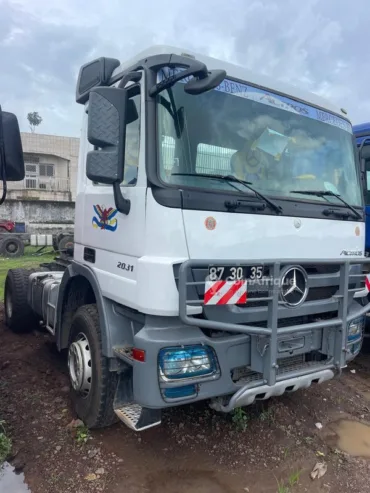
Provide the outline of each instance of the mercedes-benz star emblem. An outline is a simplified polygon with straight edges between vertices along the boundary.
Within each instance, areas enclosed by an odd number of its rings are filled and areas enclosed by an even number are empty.
[[[285,305],[289,307],[296,307],[302,304],[305,300],[307,296],[308,292],[308,280],[306,272],[302,267],[298,266],[292,266],[283,271],[281,278],[280,296]]]

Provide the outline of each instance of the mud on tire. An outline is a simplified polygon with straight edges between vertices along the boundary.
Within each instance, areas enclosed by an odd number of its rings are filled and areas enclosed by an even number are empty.
[[[117,382],[117,374],[109,371],[109,360],[102,355],[102,351],[101,334],[98,311],[95,304],[82,306],[78,309],[72,320],[69,343],[68,363],[70,370],[70,379],[74,370],[71,371],[71,366],[70,359],[74,349],[73,345],[78,343],[77,352],[85,351],[84,355],[87,366],[86,378],[82,377],[80,381],[82,381],[81,387],[77,389],[72,386],[71,395],[75,410],[78,416],[85,424],[89,428],[101,428],[109,426],[118,420],[113,409],[113,404]]]
[[[23,333],[30,332],[36,328],[38,324],[38,319],[28,304],[27,294],[28,290],[28,279],[33,270],[29,270],[20,268],[18,269],[10,269],[8,272],[5,283],[4,303],[5,307],[5,321],[7,326],[15,333]]]

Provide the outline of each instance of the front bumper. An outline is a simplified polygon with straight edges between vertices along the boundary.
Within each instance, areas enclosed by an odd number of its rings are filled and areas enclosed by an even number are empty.
[[[280,396],[286,392],[293,392],[302,389],[306,389],[315,383],[320,384],[333,378],[335,374],[333,370],[329,369],[322,369],[322,370],[307,374],[305,374],[292,378],[279,380],[272,386],[267,385],[251,386],[254,384],[250,384],[243,387],[234,394],[232,396],[228,402],[221,398],[216,398],[211,401],[210,407],[219,412],[230,412],[236,408],[251,405],[257,400],[264,400],[276,396]]]
[[[135,346],[146,350],[146,364],[135,362],[133,374],[133,386],[135,401],[148,408],[162,408],[210,399],[213,407],[226,412],[238,407],[285,392],[309,387],[313,382],[321,383],[332,378],[359,352],[362,338],[348,341],[348,324],[370,311],[370,304],[367,300],[361,304],[353,295],[363,290],[364,276],[361,269],[351,270],[352,265],[370,263],[370,259],[332,260],[309,260],[295,259],[281,261],[248,261],[248,265],[264,265],[269,267],[274,278],[279,277],[282,267],[289,265],[324,264],[338,267],[337,271],[327,276],[308,276],[312,286],[331,286],[331,295],[326,299],[309,300],[293,310],[282,305],[277,289],[271,289],[268,295],[260,298],[254,297],[250,307],[247,302],[246,307],[216,307],[211,311],[204,310],[202,296],[194,297],[194,286],[205,285],[205,279],[194,279],[193,268],[206,270],[211,265],[221,265],[226,266],[245,265],[246,261],[189,260],[180,265],[177,281],[179,292],[179,318],[165,320],[154,317],[135,336]],[[209,377],[188,379],[179,382],[161,381],[158,372],[158,355],[161,349],[171,346],[197,345],[209,345],[216,353],[220,372]],[[196,385],[194,393],[183,398],[169,399],[164,398],[165,389],[185,386],[190,384]],[[188,315],[194,312],[194,307],[200,308],[201,316]],[[258,305],[263,300],[264,306]]]
[[[333,366],[338,369],[344,368],[351,357],[347,342],[347,327],[351,321],[366,314],[370,309],[370,303],[362,304],[353,299],[355,294],[363,291],[365,283],[364,264],[370,264],[370,258],[356,258],[343,260],[289,259],[247,261],[244,259],[223,261],[210,259],[204,260],[189,260],[180,265],[178,278],[179,300],[179,313],[181,321],[186,325],[199,327],[204,330],[217,330],[226,333],[248,334],[251,339],[251,369],[262,374],[264,382],[270,386],[275,385],[278,375],[279,344],[282,338],[306,332],[322,332],[324,340],[320,351],[332,358]],[[247,266],[263,266],[268,269],[269,275],[273,280],[272,285],[262,297],[253,297],[250,309],[247,301],[245,308],[216,306],[207,308],[201,296],[194,296],[195,290],[205,285],[205,274],[210,266]],[[294,308],[286,307],[281,299],[280,284],[275,282],[287,266],[300,266],[304,268],[313,265],[325,267],[331,274],[308,275],[308,288],[313,290],[318,288],[327,289],[329,296],[304,302],[299,306]],[[202,305],[204,317],[196,317],[188,314],[188,308]],[[203,271],[202,280],[195,274],[199,271]]]

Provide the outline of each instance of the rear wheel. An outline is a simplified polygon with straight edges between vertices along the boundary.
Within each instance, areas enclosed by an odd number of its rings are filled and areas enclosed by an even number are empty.
[[[5,318],[6,324],[14,333],[30,332],[36,328],[38,324],[38,320],[28,303],[27,295],[28,289],[28,279],[33,270],[19,269],[9,269],[6,279],[4,296],[5,310]]]
[[[20,239],[16,237],[11,237],[13,238],[8,237],[8,238],[3,239],[0,244],[0,254],[6,257],[10,258],[23,256],[24,254],[24,243]]]
[[[72,398],[77,415],[85,423],[88,428],[100,428],[112,425],[117,419],[113,409],[113,403],[117,382],[117,374],[109,371],[109,360],[102,355],[101,335],[98,310],[95,305],[84,305],[78,309],[72,321],[68,352],[68,367],[72,390]]]
[[[73,249],[74,245],[74,240],[72,236],[68,235],[60,239],[58,246],[59,251],[65,251]]]

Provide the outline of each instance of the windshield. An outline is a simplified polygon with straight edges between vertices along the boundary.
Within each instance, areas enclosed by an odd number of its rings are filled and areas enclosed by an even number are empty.
[[[235,186],[242,192],[252,193],[241,184],[207,178],[204,174],[231,175],[249,182],[257,190],[264,194],[283,199],[339,203],[335,197],[301,195],[293,192],[308,190],[331,191],[339,195],[351,205],[362,206],[362,200],[355,158],[351,125],[346,120],[296,101],[254,87],[226,79],[217,89],[196,96],[185,93],[184,83],[179,82],[158,96],[159,173],[162,180],[172,185],[194,187],[212,190],[235,192]]]

